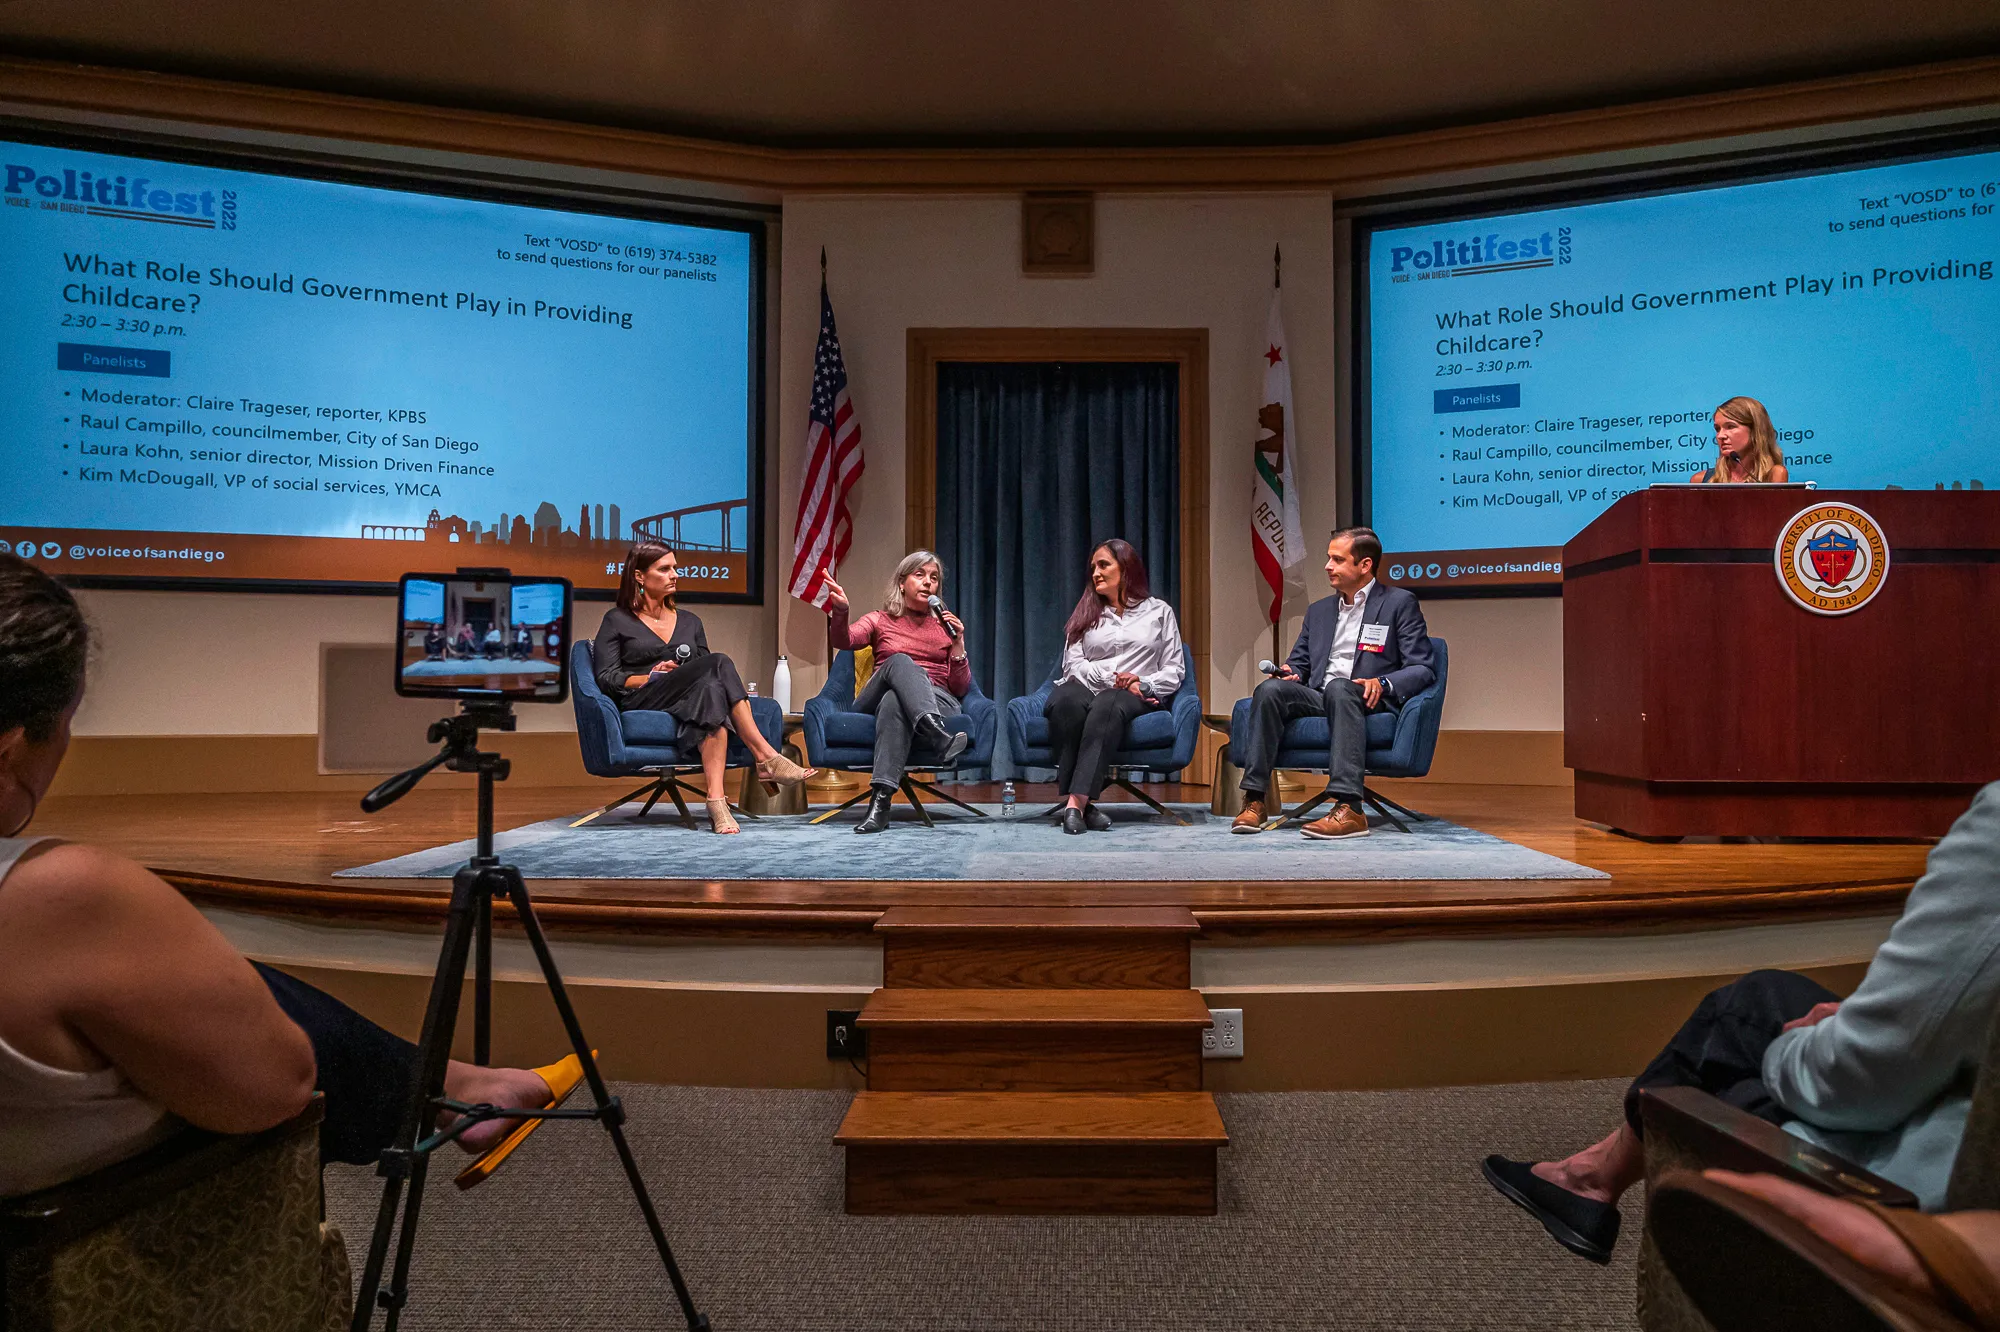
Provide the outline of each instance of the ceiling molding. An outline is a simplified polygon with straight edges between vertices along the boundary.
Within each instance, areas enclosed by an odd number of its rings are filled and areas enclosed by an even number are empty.
[[[1226,147],[785,149],[728,143],[568,122],[35,59],[0,57],[0,100],[22,113],[52,118],[111,116],[485,156],[790,192],[971,192],[1058,188],[1138,191],[1312,189],[1359,199],[1420,177],[1838,124],[2000,106],[2000,58],[1983,58],[1324,145]]]

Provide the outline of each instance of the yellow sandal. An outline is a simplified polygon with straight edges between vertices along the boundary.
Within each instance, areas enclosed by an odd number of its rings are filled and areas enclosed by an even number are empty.
[[[457,1188],[466,1190],[484,1182],[546,1121],[538,1118],[520,1121],[505,1137],[462,1169],[456,1177]],[[541,1109],[559,1109],[584,1081],[581,1061],[572,1053],[553,1064],[532,1069],[550,1086],[551,1098]],[[592,1058],[596,1059],[597,1051],[592,1050]]]

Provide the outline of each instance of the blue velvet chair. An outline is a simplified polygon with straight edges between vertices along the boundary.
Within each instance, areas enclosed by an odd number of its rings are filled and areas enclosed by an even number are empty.
[[[593,640],[580,638],[570,649],[571,692],[584,768],[593,776],[612,778],[646,777],[648,783],[571,824],[578,827],[640,796],[648,797],[638,816],[643,819],[663,793],[671,798],[685,826],[696,826],[681,791],[704,797],[705,789],[685,782],[684,773],[700,771],[695,737],[683,734],[677,719],[665,711],[639,710],[622,712],[596,683]],[[760,697],[749,700],[757,730],[776,748],[782,745],[783,711],[775,700]],[[728,764],[733,767],[748,766],[753,759],[733,730],[728,737]],[[756,817],[738,809],[746,817]]]
[[[815,767],[846,771],[872,770],[876,733],[876,719],[873,713],[853,710],[856,691],[856,653],[842,649],[836,653],[824,688],[803,706],[803,729],[808,762]],[[997,704],[983,693],[974,679],[958,714],[940,718],[946,731],[965,732],[971,737],[966,750],[950,766],[922,763],[922,748],[914,748],[901,789],[925,826],[935,826],[922,800],[926,794],[987,818],[985,812],[949,794],[929,780],[915,781],[911,774],[989,767],[997,738]],[[866,786],[859,795],[811,819],[814,824],[825,822],[868,797]]]
[[[1433,636],[1435,680],[1397,710],[1374,712],[1367,716],[1365,766],[1366,775],[1393,778],[1421,777],[1429,773],[1440,728],[1448,675],[1448,650],[1444,639]],[[1323,715],[1297,719],[1287,726],[1280,745],[1276,768],[1326,772],[1331,724]],[[1424,817],[1364,786],[1362,796],[1402,833],[1410,831],[1396,813],[1420,820]],[[1265,825],[1268,830],[1298,820],[1331,798],[1331,791],[1324,789],[1288,814],[1281,813]],[[1252,699],[1239,699],[1232,712],[1230,732],[1232,739],[1248,732]]]
[[[1164,701],[1160,709],[1140,715],[1130,722],[1123,745],[1112,757],[1108,780],[1159,812],[1180,823],[1190,822],[1132,783],[1127,774],[1135,772],[1174,773],[1188,766],[1194,757],[1202,713],[1199,691],[1190,671],[1181,688]],[[1020,765],[1051,768],[1057,766],[1044,710],[1060,667],[1060,660],[1035,693],[1011,700],[1007,706],[1007,722],[1013,758]]]

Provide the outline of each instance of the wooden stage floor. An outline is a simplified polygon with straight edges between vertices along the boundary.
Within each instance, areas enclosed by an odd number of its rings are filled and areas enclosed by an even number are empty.
[[[828,937],[866,933],[882,910],[897,905],[1184,905],[1212,936],[1370,937],[1703,927],[1894,912],[1922,868],[1929,842],[1638,842],[1573,818],[1568,788],[1397,783],[1392,796],[1414,808],[1610,873],[1610,880],[1342,881],[1339,843],[1326,843],[1327,878],[1316,882],[1114,882],[1083,884],[892,881],[829,882],[786,879],[779,864],[762,880],[538,880],[531,884],[543,921],[556,931]],[[32,831],[111,847],[157,869],[197,901],[218,906],[359,920],[436,920],[450,887],[437,880],[338,880],[335,871],[471,836],[474,804],[471,789],[421,788],[379,815],[362,815],[355,793],[58,797],[45,803]],[[607,788],[536,788],[500,786],[495,824],[500,830],[587,809],[616,793]],[[826,836],[848,838],[857,857],[922,853],[923,832],[900,826],[874,838],[855,838],[843,821],[828,826]],[[661,822],[661,855],[671,856],[676,838],[713,835]],[[1046,808],[1049,788],[1021,787],[1023,811]],[[1206,799],[1206,788],[1155,787],[1163,799]],[[995,794],[973,786],[973,799]]]

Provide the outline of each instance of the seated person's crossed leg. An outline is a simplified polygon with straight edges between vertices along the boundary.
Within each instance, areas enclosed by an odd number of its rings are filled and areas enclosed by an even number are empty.
[[[1498,1191],[1534,1215],[1558,1242],[1593,1261],[1608,1262],[1619,1231],[1618,1198],[1646,1173],[1638,1097],[1647,1087],[1694,1086],[1914,1192],[1927,1210],[1941,1207],[2000,992],[2000,931],[1994,928],[1993,902],[2000,899],[2000,782],[1985,786],[1937,846],[1858,987],[1844,1001],[1805,975],[1769,970],[1753,972],[1711,993],[1629,1088],[1622,1123],[1603,1139],[1562,1160],[1525,1163],[1489,1155],[1482,1171]]]

